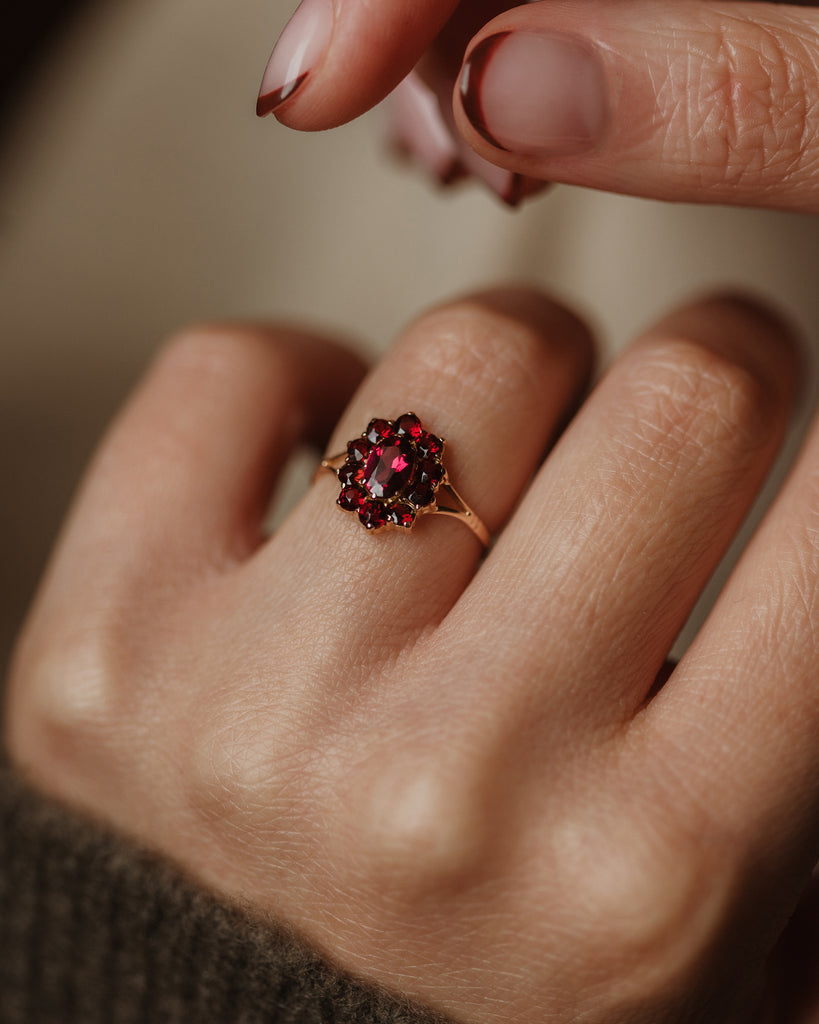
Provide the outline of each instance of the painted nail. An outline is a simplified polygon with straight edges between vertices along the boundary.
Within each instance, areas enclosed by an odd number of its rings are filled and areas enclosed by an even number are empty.
[[[506,205],[512,208],[518,207],[524,200],[540,193],[548,187],[548,183],[501,168],[489,162],[470,149],[466,143],[462,143],[461,159],[464,166],[475,179],[481,182]]]
[[[492,36],[480,42],[469,55],[461,72],[459,91],[464,112],[479,134],[497,148],[525,156],[544,157],[577,155],[593,148],[603,134],[608,116],[608,102],[605,76],[600,58],[587,43],[566,36],[513,32]]]
[[[290,98],[301,88],[313,67],[321,58],[328,45],[333,25],[333,0],[302,0],[280,37],[271,55],[264,73],[256,108],[257,115],[261,117],[272,113],[286,100]]]

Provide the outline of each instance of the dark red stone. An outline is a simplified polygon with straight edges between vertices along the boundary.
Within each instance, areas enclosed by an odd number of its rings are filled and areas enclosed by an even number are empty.
[[[415,517],[415,511],[410,505],[403,503],[398,503],[390,507],[389,512],[389,520],[394,524],[406,528],[410,528],[413,524]]]
[[[406,437],[393,437],[373,446],[365,465],[361,483],[372,498],[385,500],[400,495],[411,479],[415,468],[415,452],[411,441]]]
[[[430,484],[433,488],[437,487],[443,478],[444,474],[443,466],[438,462],[432,459],[426,459],[419,463],[416,474],[416,479],[419,484]]]
[[[443,447],[443,440],[427,432],[422,432],[415,442],[420,453],[425,456],[435,457],[441,454]]]
[[[401,416],[396,422],[396,429],[398,434],[406,434],[416,441],[423,432],[420,420],[413,413],[408,413]]]
[[[346,463],[337,471],[342,490],[336,501],[341,508],[357,512],[361,523],[369,530],[378,529],[388,524],[408,528],[412,526],[418,510],[433,504],[435,492],[446,475],[440,460],[445,446],[442,439],[424,430],[419,418],[414,413],[405,413],[395,421],[379,418],[371,420],[364,435],[348,443]]]
[[[434,493],[434,487],[428,483],[416,483],[405,496],[407,501],[418,507],[424,507],[431,503]]]
[[[352,465],[345,463],[338,471],[338,478],[343,487],[349,486],[355,483],[359,483],[363,477],[364,471],[362,464]]]
[[[360,508],[358,513],[361,522],[368,530],[377,529],[384,526],[388,521],[388,513],[384,507],[377,502],[369,501],[365,501]]]
[[[384,439],[395,435],[395,429],[393,424],[387,420],[378,418],[370,421],[366,431],[366,438],[374,444]]]
[[[350,462],[362,462],[367,458],[372,444],[365,437],[360,437],[348,443],[347,448],[347,457]]]
[[[365,500],[365,494],[357,487],[349,486],[343,488],[337,500],[337,504],[342,508],[349,511],[358,511]]]

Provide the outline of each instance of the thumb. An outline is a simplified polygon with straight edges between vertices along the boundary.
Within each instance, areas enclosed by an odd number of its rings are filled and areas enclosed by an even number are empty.
[[[458,128],[478,154],[507,169],[532,176],[654,198],[819,211],[819,11],[761,3],[726,2],[630,0],[612,5],[608,0],[550,0],[507,11],[477,34],[464,62],[454,101]]]

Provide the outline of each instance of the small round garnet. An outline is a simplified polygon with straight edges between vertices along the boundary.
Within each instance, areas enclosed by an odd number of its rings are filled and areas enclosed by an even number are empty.
[[[441,460],[445,442],[424,429],[419,418],[412,413],[406,413],[394,421],[379,418],[371,420],[363,434],[348,443],[345,461],[337,472],[342,488],[337,504],[343,509],[357,513],[362,524],[369,530],[389,526],[403,528],[411,527],[418,512],[434,502],[435,492],[446,476]]]

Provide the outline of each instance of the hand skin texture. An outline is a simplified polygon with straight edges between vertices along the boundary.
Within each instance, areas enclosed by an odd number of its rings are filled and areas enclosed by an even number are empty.
[[[340,124],[381,99],[418,60],[441,103],[445,123],[453,116],[442,86],[456,82],[456,66],[466,57],[450,103],[459,133],[478,158],[516,176],[523,195],[535,192],[534,180],[569,183],[659,199],[733,204],[819,212],[819,11],[805,4],[748,3],[743,0],[550,0],[514,6],[502,1],[388,0],[373,5],[362,0],[305,0],[333,8],[333,28],[300,88],[275,113],[290,126],[310,130]],[[403,147],[437,174],[441,153],[402,110],[396,130]],[[498,180],[497,172],[489,184],[503,196]],[[467,169],[461,159],[449,171]]]
[[[410,409],[445,438],[451,478],[497,539],[485,557],[464,524],[442,516],[424,516],[411,532],[369,533],[334,505],[338,482],[322,474],[272,538],[263,538],[262,522],[272,486],[294,442],[324,438],[363,374],[358,360],[336,343],[289,329],[228,325],[193,328],[170,343],[115,423],[88,473],[17,649],[10,680],[6,738],[13,761],[40,787],[169,856],[209,888],[290,923],[348,970],[474,1024],[817,1023],[817,917],[809,878],[819,855],[819,540],[819,429],[810,432],[801,457],[693,645],[661,687],[657,682],[672,643],[763,480],[787,424],[799,362],[788,330],[773,315],[735,297],[705,299],[654,324],[609,370],[555,442],[588,379],[592,358],[590,335],[574,316],[532,291],[507,289],[470,296],[421,316],[356,391],[327,445],[337,452],[376,415],[393,418]]]

